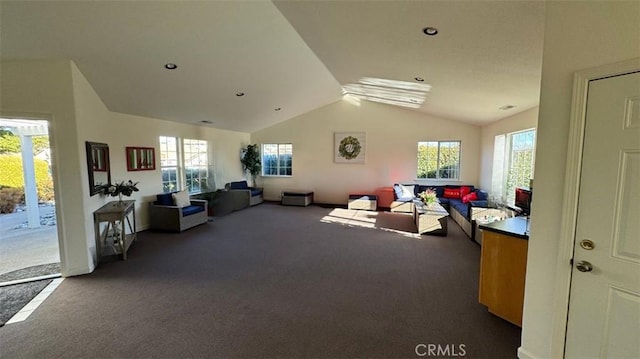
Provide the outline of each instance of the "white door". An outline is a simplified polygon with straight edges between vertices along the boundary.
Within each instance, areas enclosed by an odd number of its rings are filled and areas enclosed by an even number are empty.
[[[640,358],[640,72],[591,81],[589,85],[586,116],[585,135],[574,256],[565,352],[566,358]]]

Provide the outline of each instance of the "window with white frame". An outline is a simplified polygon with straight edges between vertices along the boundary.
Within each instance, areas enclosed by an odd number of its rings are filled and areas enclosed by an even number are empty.
[[[289,144],[262,144],[262,176],[292,176],[292,144],[288,143]]]
[[[187,188],[189,193],[197,193],[205,191],[209,188],[209,169],[208,146],[207,141],[190,139],[185,139],[181,140],[175,137],[159,136],[163,192],[172,192]]]
[[[527,130],[499,135],[495,137],[494,146],[494,158],[492,178],[492,194],[507,204],[513,204],[515,199],[515,187],[529,187],[530,179],[533,179],[534,173],[535,151],[535,143],[536,129],[529,129]]]
[[[179,189],[178,177],[179,179],[178,170],[178,142],[176,137],[159,136],[160,150],[160,164],[161,170],[163,191],[166,193],[176,191]]]
[[[458,180],[460,176],[460,155],[461,141],[422,141],[418,142],[417,167],[417,178],[422,179],[451,179]]]
[[[183,144],[184,169],[186,182],[185,181],[186,187],[189,193],[198,193],[208,189],[208,164],[207,141],[190,139],[184,139]]]

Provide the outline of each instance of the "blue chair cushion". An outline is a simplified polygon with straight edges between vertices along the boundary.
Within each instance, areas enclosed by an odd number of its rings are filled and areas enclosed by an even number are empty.
[[[481,200],[488,200],[488,192],[484,191],[485,190],[481,190],[477,189],[476,192],[478,198],[476,199]]]
[[[162,194],[158,194],[156,203],[157,205],[170,206],[174,205],[174,202],[172,197],[172,193],[164,193]]]
[[[229,190],[230,189],[249,189],[247,182],[248,181],[237,181],[235,182],[230,182]]]
[[[251,196],[254,197],[252,196],[257,196],[262,195],[263,191],[264,190],[258,189],[251,189]]]
[[[475,201],[470,201],[469,204],[474,207],[488,207],[488,200],[479,200]]]
[[[463,217],[468,218],[468,211],[469,205],[465,203],[463,203],[459,200],[455,199],[451,199],[453,200],[450,200],[450,207],[452,207],[462,215]]]
[[[182,214],[184,217],[197,213],[201,212],[205,210],[205,207],[203,206],[189,205],[190,206],[183,207],[182,210]]]

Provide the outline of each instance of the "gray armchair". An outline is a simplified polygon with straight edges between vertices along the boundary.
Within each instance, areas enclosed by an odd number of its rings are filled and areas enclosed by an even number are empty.
[[[259,204],[263,202],[263,188],[259,187],[249,187],[246,181],[237,181],[225,184],[225,189],[231,192],[241,192],[245,194],[244,196],[249,199],[249,206],[253,206]]]
[[[156,196],[158,200],[150,203],[149,208],[150,224],[150,228],[154,230],[161,230],[179,232],[183,231],[201,224],[207,223],[208,219],[207,210],[207,201],[191,199],[189,206],[183,207],[173,206],[173,202],[166,199],[167,194],[171,199],[171,193]]]

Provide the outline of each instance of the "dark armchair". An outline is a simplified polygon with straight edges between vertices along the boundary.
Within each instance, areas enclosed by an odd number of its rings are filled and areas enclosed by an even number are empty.
[[[207,201],[203,200],[187,199],[187,203],[181,205],[176,203],[172,197],[172,193],[157,194],[157,200],[150,203],[149,207],[150,225],[151,229],[169,231],[180,232],[201,224],[207,223],[208,219],[207,212]]]
[[[259,187],[249,187],[246,180],[244,181],[238,181],[227,183],[224,188],[229,191],[242,191],[248,196],[249,202],[249,206],[253,206],[259,204],[263,202],[263,188]]]

